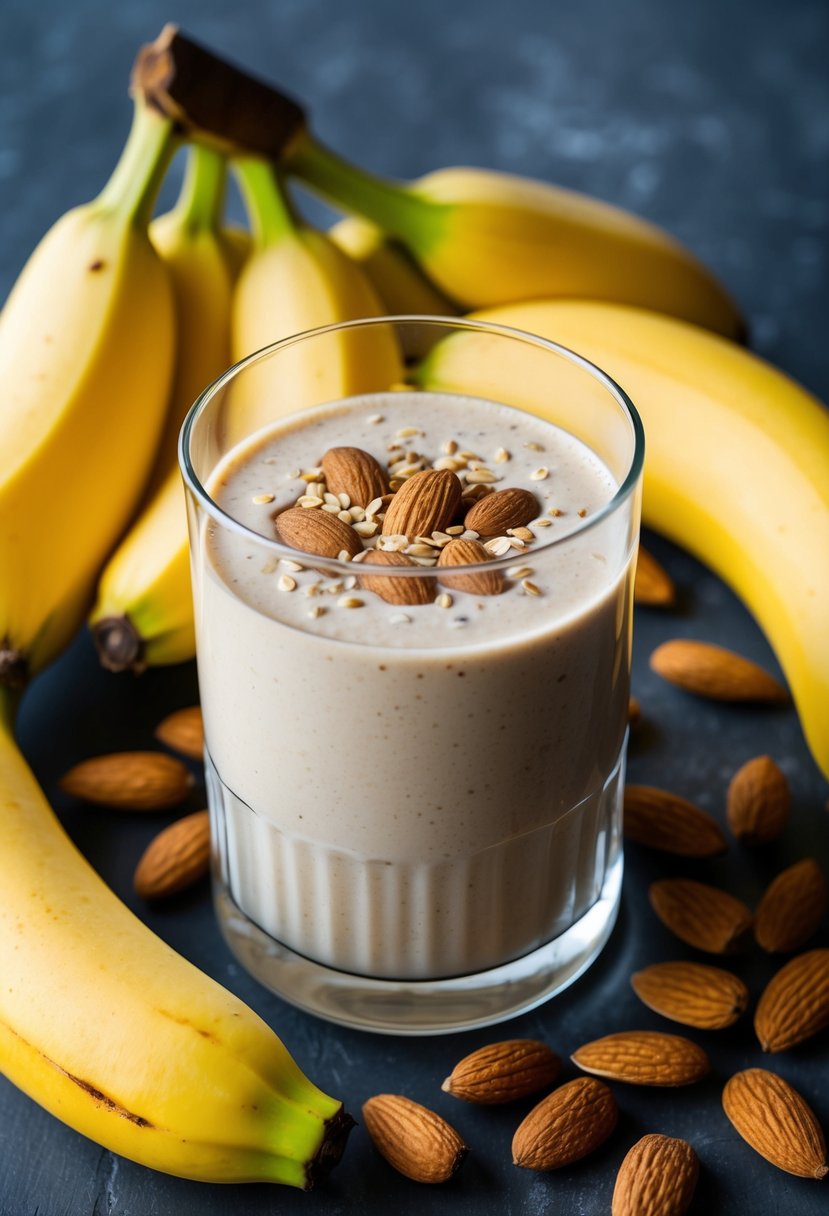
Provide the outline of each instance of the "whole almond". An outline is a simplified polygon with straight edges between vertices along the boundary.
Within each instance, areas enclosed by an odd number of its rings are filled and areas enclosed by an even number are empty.
[[[660,880],[651,884],[649,891],[650,902],[659,919],[681,940],[703,951],[720,954],[731,950],[752,924],[752,913],[742,901],[722,890],[693,880],[677,879]]]
[[[134,875],[134,887],[137,894],[147,900],[166,898],[191,886],[208,873],[210,850],[209,816],[205,809],[184,817],[163,830],[153,839],[140,859]]]
[[[427,1183],[442,1183],[451,1178],[459,1168],[468,1151],[467,1147],[455,1129],[435,1112],[403,1096],[382,1093],[367,1100],[362,1107],[366,1128],[377,1150],[400,1173],[416,1181]]]
[[[461,503],[462,486],[458,478],[451,470],[428,469],[414,474],[406,480],[394,495],[386,511],[382,529],[383,535],[406,535],[411,541],[417,536],[430,536],[433,531],[443,531],[451,525]]]
[[[545,1043],[521,1039],[498,1042],[484,1046],[461,1059],[442,1084],[442,1089],[456,1097],[476,1104],[491,1105],[514,1101],[553,1084],[561,1071],[562,1061]]]
[[[201,707],[193,706],[176,711],[163,719],[154,732],[157,739],[173,750],[193,759],[202,760],[204,756],[204,731]]]
[[[417,563],[402,553],[376,549],[367,551],[366,557],[360,564],[360,573],[357,578],[360,588],[374,593],[387,602],[398,605],[418,605],[431,603],[435,595],[434,580],[423,577],[391,577],[387,575],[369,575],[362,573],[366,566],[416,567]]]
[[[84,761],[69,770],[59,781],[59,787],[67,794],[94,804],[129,810],[150,811],[169,809],[181,803],[188,795],[193,785],[193,776],[181,761],[160,752],[136,751],[109,754]]]
[[[714,856],[726,850],[727,841],[717,822],[705,811],[678,795],[651,786],[627,785],[624,794],[624,834],[626,838],[648,847],[678,855],[697,858]]]
[[[638,551],[634,585],[634,601],[638,604],[659,607],[672,607],[676,601],[676,590],[672,579],[654,557],[640,545]]]
[[[772,676],[756,664],[727,649],[705,642],[683,639],[677,639],[663,643],[650,656],[650,667],[668,681],[696,695],[722,701],[739,702],[784,702],[789,700],[787,690]]]
[[[618,1171],[612,1199],[612,1216],[684,1216],[692,1201],[699,1174],[699,1162],[695,1151],[687,1141],[658,1134],[647,1134],[629,1150]]]
[[[343,550],[353,557],[362,550],[361,539],[352,527],[341,520],[334,514],[316,509],[294,507],[281,512],[274,517],[274,526],[278,539],[287,545],[305,553],[335,559]]]
[[[756,1034],[764,1051],[772,1052],[784,1051],[820,1032],[829,1024],[829,949],[823,948],[807,952],[792,959],[770,980],[758,1002],[754,1023]]]
[[[633,974],[631,984],[636,994],[650,1009],[675,1022],[701,1029],[721,1029],[732,1025],[746,1009],[749,1001],[749,992],[744,982],[729,971],[696,962],[679,961],[654,964]]]
[[[440,581],[448,587],[473,594],[486,596],[499,594],[504,589],[504,577],[499,569],[464,574],[440,574]],[[459,538],[455,538],[441,549],[437,565],[440,570],[452,567],[486,563],[491,560],[491,556],[479,541]]]
[[[531,1110],[516,1130],[512,1144],[513,1164],[525,1168],[544,1171],[560,1168],[581,1159],[598,1148],[611,1135],[618,1121],[618,1109],[614,1096],[608,1086],[592,1078],[579,1077],[556,1089]]]
[[[675,1087],[694,1083],[706,1075],[710,1067],[706,1053],[695,1043],[681,1036],[652,1031],[631,1031],[612,1034],[585,1044],[570,1056],[574,1063],[584,1071],[611,1079],[641,1085],[664,1087]]]
[[[800,949],[817,930],[829,904],[829,891],[821,869],[814,859],[807,858],[787,868],[774,879],[765,892],[756,913],[754,923],[754,936],[761,948],[772,953],[784,953]]]
[[[477,532],[482,536],[496,536],[505,534],[508,530],[525,526],[540,514],[539,502],[533,493],[523,488],[508,488],[493,492],[478,500],[465,515],[464,524],[466,528]]]
[[[376,498],[380,498],[387,493],[389,488],[386,476],[378,461],[369,453],[358,447],[336,447],[327,450],[322,459],[321,466],[328,491],[336,495],[343,493],[348,496],[352,505],[365,507]]]
[[[816,1117],[808,1103],[782,1078],[768,1070],[753,1068],[735,1074],[726,1083],[722,1097],[724,1111],[737,1132],[760,1155],[783,1171],[800,1177],[822,1179],[829,1171],[824,1135]]]
[[[745,844],[756,845],[769,843],[781,834],[789,819],[790,795],[787,780],[777,764],[768,756],[760,756],[746,762],[735,774],[729,785],[727,796],[727,816],[729,825],[735,837]]]

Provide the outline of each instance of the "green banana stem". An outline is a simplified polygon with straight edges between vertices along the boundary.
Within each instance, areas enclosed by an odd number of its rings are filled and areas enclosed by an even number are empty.
[[[173,211],[181,225],[190,233],[206,230],[217,230],[220,224],[223,208],[226,179],[226,159],[221,153],[202,144],[194,143],[189,146],[186,166],[180,194]]]
[[[141,97],[136,96],[131,129],[125,146],[113,173],[96,201],[100,208],[116,212],[126,220],[140,227],[149,224],[158,191],[177,145],[173,121],[147,106]]]
[[[386,232],[399,238],[418,252],[423,252],[438,238],[441,221],[452,208],[450,204],[434,203],[419,196],[409,187],[383,179],[351,164],[318,142],[306,128],[289,146],[280,162],[282,167],[348,210],[358,212],[371,220]]]
[[[287,237],[295,234],[303,224],[270,162],[254,157],[241,157],[233,161],[233,170],[239,184],[247,212],[255,244],[260,248],[276,244]]]

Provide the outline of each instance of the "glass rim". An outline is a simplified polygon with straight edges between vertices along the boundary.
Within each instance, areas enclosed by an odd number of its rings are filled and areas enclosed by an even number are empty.
[[[642,474],[645,442],[644,429],[638,412],[630,397],[620,385],[597,365],[570,348],[529,331],[489,321],[427,314],[400,314],[363,318],[330,324],[303,331],[265,346],[231,365],[202,391],[188,411],[179,434],[178,461],[185,488],[193,494],[201,507],[219,525],[255,542],[280,559],[295,561],[313,558],[313,564],[339,575],[353,574],[354,562],[309,554],[266,536],[242,523],[224,510],[208,492],[194,469],[190,455],[190,437],[202,414],[216,394],[248,367],[270,357],[281,350],[329,333],[368,326],[416,324],[459,330],[473,330],[525,342],[564,358],[597,380],[616,401],[630,422],[633,438],[633,451],[627,473],[611,498],[594,514],[586,517],[564,535],[544,540],[538,537],[531,550],[512,552],[502,557],[464,566],[464,572],[509,568],[531,554],[535,556],[577,539],[614,514],[632,494]],[[394,566],[393,577],[438,578],[437,568]],[[439,574],[444,578],[447,571],[443,567]],[[509,406],[521,412],[521,406]]]

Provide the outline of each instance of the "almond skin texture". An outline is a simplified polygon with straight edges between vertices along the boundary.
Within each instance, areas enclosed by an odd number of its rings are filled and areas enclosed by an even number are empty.
[[[460,506],[462,490],[461,483],[455,474],[449,470],[436,470],[428,469],[411,475],[394,495],[386,511],[382,529],[383,535],[406,535],[411,541],[417,536],[430,536],[433,531],[444,531],[452,522]]]
[[[134,887],[137,894],[147,900],[162,899],[178,893],[193,885],[208,873],[210,852],[209,812],[203,810],[184,817],[166,828],[153,839],[140,860],[134,876]]]
[[[648,1031],[631,1031],[612,1034],[583,1045],[571,1057],[574,1063],[586,1072],[633,1084],[662,1087],[678,1087],[696,1082],[709,1073],[709,1062],[705,1052],[696,1044],[682,1036]]]
[[[543,1043],[530,1040],[509,1040],[484,1046],[459,1061],[442,1085],[442,1090],[466,1101],[483,1105],[492,1105],[515,1101],[553,1084],[560,1074],[562,1063],[559,1057]]]
[[[649,889],[650,902],[659,919],[681,940],[692,946],[709,953],[721,954],[730,951],[751,926],[752,920],[751,912],[743,902],[718,888],[687,879],[667,879],[652,883]]]
[[[731,1026],[746,1009],[749,1001],[749,990],[740,978],[723,969],[692,962],[679,961],[655,964],[636,973],[631,978],[631,984],[637,996],[652,1010],[673,1021],[696,1028],[714,1030]]]
[[[706,698],[730,702],[759,702],[782,703],[789,700],[787,690],[773,677],[759,666],[727,649],[703,642],[684,639],[677,639],[663,643],[653,652],[650,659],[650,667],[665,679],[687,691]]]
[[[754,1068],[736,1074],[726,1083],[722,1097],[724,1111],[739,1135],[759,1154],[781,1170],[799,1177],[821,1179],[829,1172],[824,1135],[813,1111],[803,1098],[782,1078],[767,1070]]]
[[[377,1150],[398,1172],[416,1181],[427,1183],[442,1183],[451,1178],[459,1168],[468,1151],[467,1147],[454,1128],[433,1111],[401,1095],[383,1094],[371,1098],[364,1103],[362,1110],[367,1130]]]
[[[336,495],[343,493],[348,495],[352,504],[364,508],[376,498],[380,498],[389,491],[387,478],[381,466],[370,453],[355,447],[338,447],[327,450],[322,459],[321,466],[328,491]]]
[[[819,927],[829,903],[829,892],[822,872],[815,859],[807,858],[787,868],[774,879],[765,892],[755,915],[754,936],[761,948],[772,953],[783,953],[800,949]]]
[[[192,759],[200,760],[204,759],[204,734],[202,712],[198,705],[176,711],[164,718],[155,731],[155,737],[168,747]]]
[[[532,1109],[516,1130],[512,1144],[513,1164],[525,1168],[544,1171],[560,1168],[579,1160],[595,1150],[611,1135],[618,1121],[618,1110],[614,1096],[608,1086],[592,1078],[579,1077],[555,1090]]]
[[[431,603],[434,598],[434,580],[426,578],[412,577],[395,577],[362,574],[365,566],[416,567],[416,563],[402,553],[382,550],[369,550],[360,565],[361,572],[358,576],[358,586],[379,596],[388,603],[399,605],[417,605]]]
[[[60,780],[59,787],[67,794],[91,803],[125,810],[148,811],[165,810],[179,805],[189,794],[193,784],[193,777],[181,761],[160,752],[135,751],[111,754],[87,760],[73,767]]]
[[[678,795],[650,786],[627,785],[624,794],[624,834],[626,838],[648,847],[678,855],[696,858],[710,857],[725,852],[728,842],[715,820],[705,811]]]
[[[335,559],[343,549],[353,558],[362,548],[360,537],[353,529],[332,513],[298,507],[287,509],[274,517],[274,526],[278,539],[289,546],[305,553]]]
[[[487,495],[474,504],[466,514],[464,520],[465,527],[487,537],[505,534],[510,529],[525,526],[540,514],[540,508],[537,498],[528,490],[521,488],[506,488]]]
[[[498,595],[504,588],[504,578],[502,572],[497,570],[481,571],[465,575],[457,574],[441,574],[440,581],[448,587],[475,595]],[[455,538],[441,549],[437,564],[438,569],[484,563],[491,561],[491,556],[479,541]]]
[[[729,785],[727,796],[727,816],[729,825],[735,837],[743,843],[750,845],[762,845],[770,842],[780,835],[788,822],[790,807],[790,793],[786,778],[775,762],[769,756],[760,756],[746,762],[735,774]]]
[[[628,1152],[618,1172],[612,1200],[612,1216],[684,1216],[692,1201],[699,1174],[699,1163],[696,1153],[687,1141],[658,1134],[649,1134],[640,1139]]]
[[[829,949],[816,949],[794,957],[768,983],[758,1003],[754,1023],[757,1036],[764,1051],[771,1052],[784,1051],[820,1032],[829,1024]]]
[[[657,607],[672,607],[676,601],[676,590],[672,579],[654,557],[640,545],[638,551],[634,585],[634,601],[638,604]]]

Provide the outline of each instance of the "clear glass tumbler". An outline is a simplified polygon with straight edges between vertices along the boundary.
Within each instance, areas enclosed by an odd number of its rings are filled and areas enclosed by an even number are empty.
[[[573,981],[599,953],[616,920],[622,876],[621,819],[631,646],[632,565],[638,538],[643,439],[639,416],[621,388],[595,366],[555,343],[505,327],[454,319],[412,317],[374,319],[318,329],[275,344],[232,367],[201,396],[184,423],[180,455],[187,496],[217,915],[226,940],[245,968],[281,997],[334,1022],[391,1033],[434,1033],[492,1023],[539,1004]],[[381,465],[385,492],[369,503],[338,488],[338,467],[322,454],[340,447],[366,450]],[[337,519],[357,541],[339,551],[304,551],[279,515],[290,508],[302,527]],[[455,504],[434,528],[431,498],[404,509],[399,495],[415,476],[438,468]],[[500,492],[510,488],[523,491],[523,514]],[[386,548],[385,565],[362,549]]]

